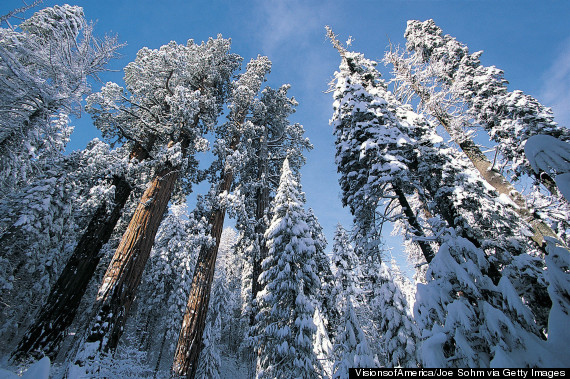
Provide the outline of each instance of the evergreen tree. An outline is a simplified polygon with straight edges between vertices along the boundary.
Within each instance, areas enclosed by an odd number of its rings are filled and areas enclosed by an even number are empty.
[[[23,358],[29,353],[37,353],[40,357],[57,344],[50,335],[58,326],[58,321],[70,322],[74,317],[72,300],[64,294],[66,287],[59,284],[66,275],[68,264],[78,246],[78,238],[85,226],[85,219],[96,212],[101,203],[112,201],[120,191],[109,185],[107,178],[124,172],[123,149],[110,150],[107,144],[94,140],[85,149],[55,160],[26,186],[0,201],[1,229],[0,244],[4,251],[1,269],[4,273],[4,291],[2,295],[5,304],[10,305],[1,311],[7,327],[14,320],[19,326],[4,330],[9,334],[3,334],[4,348],[13,348],[12,342],[17,342],[25,328],[29,328],[18,349]],[[60,336],[54,340],[61,340],[63,329],[54,333]],[[41,308],[37,316],[29,309]],[[49,349],[43,349],[48,345],[52,345]]]
[[[384,99],[388,97],[386,85],[380,78],[380,74],[375,68],[376,62],[367,59],[361,54],[345,51],[329,28],[328,33],[330,39],[341,55],[340,71],[335,73],[334,102],[334,113],[331,121],[336,139],[336,162],[339,170],[343,205],[349,206],[354,218],[356,230],[356,250],[379,252],[380,232],[384,221],[394,221],[384,216],[384,210],[396,197],[412,233],[419,238],[418,243],[428,263],[432,259],[434,253],[429,244],[421,240],[425,234],[405,195],[414,191],[414,178],[409,175],[410,165],[413,161],[413,142],[399,128],[398,121],[395,116],[396,110],[391,102]]]
[[[199,250],[203,244],[211,243],[207,233],[207,220],[202,217],[201,203],[188,215],[186,203],[170,204],[169,213],[162,222],[157,234],[141,283],[131,316],[125,328],[125,338],[121,339],[120,345],[132,347],[147,354],[147,363],[168,377],[174,352],[178,329],[182,319],[186,300],[189,290],[193,271]]]
[[[73,129],[68,124],[68,115],[72,113],[79,114],[81,100],[90,90],[87,80],[105,69],[106,64],[116,56],[116,51],[120,47],[115,38],[97,39],[93,34],[93,26],[86,21],[82,7],[62,5],[41,9],[16,27],[0,28],[0,76],[4,79],[0,88],[0,110],[3,115],[0,119],[0,198],[27,184],[36,175],[47,169],[62,153]]]
[[[565,247],[561,246],[553,239],[547,240],[547,250],[549,253],[546,259],[548,270],[549,285],[548,290],[552,299],[553,305],[549,315],[548,332],[548,348],[553,357],[553,361],[548,365],[551,367],[564,367],[566,359],[570,353],[567,341],[569,337],[568,323],[570,320],[570,253]]]
[[[334,269],[334,278],[335,288],[333,291],[335,297],[344,296],[343,294],[348,293],[352,296],[358,294],[360,287],[359,280],[361,276],[359,269],[359,261],[349,240],[348,234],[342,225],[338,224],[337,225],[333,239],[332,265]],[[340,299],[335,300],[338,306]]]
[[[483,52],[469,53],[468,47],[449,35],[443,35],[443,31],[431,20],[423,22],[412,20],[408,22],[405,34],[407,41],[406,46],[409,51],[416,52],[422,63],[428,64],[431,70],[430,74],[435,82],[442,87],[442,92],[447,91],[459,102],[465,103],[466,113],[487,130],[490,136],[497,144],[498,150],[516,178],[522,174],[533,176],[531,168],[524,155],[525,140],[534,135],[548,135],[564,141],[570,140],[570,133],[567,128],[559,126],[553,121],[552,111],[541,104],[537,100],[521,91],[508,91],[503,71],[493,66],[489,67],[483,66],[479,59]],[[552,191],[552,185],[547,177],[536,177]]]
[[[335,287],[333,291],[337,306],[341,311],[334,342],[334,353],[333,378],[341,378],[348,377],[348,369],[352,367],[356,368],[365,367],[375,367],[377,363],[369,346],[368,339],[363,330],[354,309],[356,297],[361,295],[359,279],[361,275],[358,258],[349,242],[348,236],[344,228],[338,223],[334,237],[332,262],[335,270]]]
[[[99,313],[88,334],[84,351],[90,355],[114,350],[122,333],[122,327],[127,317],[159,226],[168,203],[177,185],[188,187],[195,180],[196,168],[194,153],[205,149],[207,144],[201,133],[212,127],[222,107],[230,76],[237,67],[241,58],[229,52],[230,42],[220,37],[198,45],[191,40],[184,46],[173,42],[156,50],[140,49],[136,60],[125,67],[125,79],[128,92],[114,83],[108,83],[101,92],[89,97],[88,104],[96,120],[96,124],[106,138],[115,138],[134,141],[151,155],[155,164],[154,172],[104,277],[97,298]],[[86,359],[83,352],[77,356],[80,361]],[[184,182],[176,184],[179,177]]]
[[[306,221],[306,215],[303,207],[300,186],[289,167],[289,162],[285,159],[279,186],[273,205],[273,215],[270,226],[266,233],[269,254],[262,264],[263,271],[259,279],[264,289],[257,294],[259,312],[256,318],[256,346],[258,350],[258,376],[270,378],[277,377],[314,378],[320,376],[321,368],[313,351],[313,339],[316,329],[313,319],[315,298],[320,285],[319,279],[316,274],[315,245]]]
[[[317,275],[320,279],[321,283],[321,289],[318,294],[317,305],[320,314],[319,316],[323,323],[327,332],[328,340],[333,341],[338,324],[339,316],[339,312],[336,306],[334,296],[334,276],[332,271],[331,262],[325,251],[327,244],[322,228],[312,210],[310,207],[307,212],[307,223],[311,231],[312,238],[315,242],[316,253],[315,258],[317,266]]]
[[[248,114],[263,80],[270,68],[270,61],[265,57],[260,56],[248,64],[246,72],[230,85],[229,121],[221,127],[216,129],[217,139],[215,149],[217,159],[214,163],[214,167],[220,169],[220,179],[213,182],[210,194],[212,207],[208,220],[210,227],[210,234],[215,242],[210,246],[204,246],[199,255],[179,337],[172,371],[177,375],[195,376],[201,347],[201,340],[205,324],[212,282],[215,270],[215,266],[226,210],[231,200],[229,194],[234,181],[235,172],[240,167],[241,155],[239,148],[242,134],[247,134],[248,129],[252,127],[251,122],[245,120]]]
[[[395,169],[380,171],[382,175],[369,178],[359,186],[355,186],[356,190],[371,188],[367,193],[374,193],[377,187],[382,188],[386,177],[399,169],[405,176],[407,185],[415,185],[429,213],[433,215],[430,221],[434,236],[438,236],[441,257],[435,265],[426,257],[429,267],[426,288],[437,288],[447,283],[461,296],[466,293],[461,287],[465,277],[462,270],[478,277],[473,280],[477,291],[468,298],[477,298],[482,293],[481,303],[467,302],[475,308],[448,309],[453,298],[440,301],[439,322],[430,317],[429,309],[437,309],[430,301],[438,298],[434,294],[418,297],[415,306],[423,311],[422,319],[417,315],[420,330],[433,330],[437,338],[423,341],[422,359],[425,364],[456,364],[451,362],[432,360],[436,353],[448,357],[472,357],[476,361],[462,361],[459,365],[485,365],[502,361],[505,356],[514,357],[524,355],[519,349],[522,340],[533,344],[540,338],[532,313],[522,304],[520,295],[543,301],[545,296],[540,296],[541,274],[521,242],[523,227],[488,187],[453,153],[445,152],[446,147],[421,116],[414,114],[409,106],[403,106],[385,89],[376,91],[376,97],[368,97],[376,104],[386,104],[380,117],[391,122],[374,124],[374,120],[355,124],[354,129],[362,128],[373,136],[366,144],[381,152],[388,147],[386,156],[394,161]],[[435,331],[443,324],[452,332],[454,323],[462,317],[471,318],[470,331],[458,334],[457,339],[451,334],[447,334],[445,339]],[[344,60],[349,64],[358,64],[370,71],[369,78],[377,78],[370,63],[363,60],[362,55],[344,52]],[[470,334],[474,330],[483,330],[494,337],[485,339],[486,346],[479,341],[461,337]],[[365,109],[368,103],[353,100],[338,104],[338,109]],[[457,252],[455,258],[459,265],[441,264],[446,249]],[[506,335],[497,334],[495,319],[505,323],[512,329]],[[441,237],[444,232],[462,236],[449,241]],[[518,295],[513,289],[509,277],[519,280]],[[361,89],[371,93],[373,88],[386,88],[369,84]],[[533,297],[534,289],[526,284],[538,284],[539,296]],[[474,352],[482,350],[481,357],[492,357],[487,361],[478,359]],[[521,269],[529,270],[517,278],[516,271]],[[470,267],[474,264],[481,268],[475,273]],[[392,135],[400,136],[392,146]],[[477,260],[468,254],[476,250]],[[538,311],[535,315],[540,320],[541,315]],[[504,241],[505,233],[511,237]],[[467,268],[460,267],[466,261]],[[500,273],[503,266],[505,274]]]
[[[489,93],[493,92],[493,86],[504,86],[504,80],[498,77],[502,75],[495,68],[491,68],[489,73],[471,80],[470,88],[463,88],[456,91],[439,91],[443,87],[453,85],[455,72],[459,65],[460,57],[465,56],[467,61],[464,71],[469,71],[478,65],[478,53],[469,57],[467,48],[448,36],[445,43],[432,20],[424,25],[416,22],[409,23],[411,30],[406,34],[410,39],[409,48],[413,50],[418,44],[418,51],[407,58],[393,50],[386,54],[384,61],[393,65],[393,71],[400,96],[406,98],[417,97],[420,101],[420,109],[425,111],[444,128],[465,154],[487,183],[516,204],[515,211],[532,225],[533,234],[531,238],[544,254],[543,235],[558,238],[554,231],[542,220],[528,208],[524,198],[514,187],[504,175],[494,169],[494,165],[474,142],[468,127],[471,123],[472,114],[465,110],[457,99],[471,91],[481,90],[481,95],[485,95],[488,85]],[[435,64],[435,68],[425,68],[431,53],[434,49],[437,58],[443,58]],[[431,32],[442,47],[439,51],[436,46],[422,40],[429,40]],[[516,159],[513,154],[505,152],[516,160],[524,159],[521,147]],[[445,78],[432,77],[432,72],[439,71],[445,74]],[[546,112],[541,108],[542,118],[548,125],[548,117],[544,118]],[[422,33],[429,30],[424,39]],[[521,163],[514,162],[516,168]],[[525,142],[523,137],[519,144]],[[497,114],[497,120],[502,118]],[[498,92],[505,92],[504,88]]]
[[[334,350],[336,353],[336,360],[333,368],[334,372],[332,378],[347,378],[349,368],[370,368],[377,367],[377,363],[374,358],[367,341],[367,338],[359,325],[359,321],[355,314],[351,297],[345,299],[338,331],[334,346]]]
[[[378,333],[380,337],[380,355],[385,362],[384,367],[418,367],[416,346],[419,336],[419,332],[415,324],[406,299],[399,287],[395,282],[395,279],[387,265],[379,261],[375,266],[377,275],[376,284],[372,289],[373,292],[370,303],[371,310],[378,326]]]
[[[509,280],[504,275],[496,286],[484,272],[489,269],[489,262],[483,251],[464,238],[457,236],[452,229],[447,229],[441,233],[442,244],[428,270],[428,281],[426,285],[419,284],[416,296],[415,316],[419,329],[423,330],[420,356],[424,367],[496,367],[529,365],[535,367],[543,366],[547,357],[534,347],[541,345],[532,313],[522,303]]]

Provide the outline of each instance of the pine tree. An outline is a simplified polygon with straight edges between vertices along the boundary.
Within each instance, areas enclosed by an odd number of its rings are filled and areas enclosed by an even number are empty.
[[[111,150],[107,144],[94,140],[85,149],[59,158],[20,191],[4,198],[0,206],[0,212],[2,221],[0,243],[4,251],[2,269],[7,276],[2,275],[7,282],[2,295],[5,304],[11,304],[4,312],[7,327],[13,319],[20,327],[10,327],[9,334],[3,334],[5,348],[13,348],[11,338],[22,339],[22,332],[29,327],[16,353],[22,354],[22,358],[36,351],[40,357],[57,344],[50,336],[59,335],[64,329],[56,332],[60,322],[67,323],[73,319],[73,302],[81,300],[81,295],[73,300],[68,297],[68,290],[74,292],[76,288],[61,285],[76,250],[81,243],[78,239],[86,225],[84,221],[96,212],[101,203],[109,202],[121,192],[109,184],[108,177],[122,174],[124,167],[124,149]],[[29,309],[40,309],[38,316]],[[28,300],[17,299],[23,295]],[[104,206],[102,212],[106,215],[107,210]]]
[[[429,265],[426,292],[448,285],[441,293],[452,297],[444,298],[434,292],[416,298],[416,315],[420,330],[432,330],[434,338],[422,341],[422,359],[424,364],[455,365],[455,359],[462,360],[459,365],[485,365],[504,361],[505,357],[511,358],[524,355],[529,351],[519,351],[521,340],[534,345],[540,340],[533,314],[522,304],[520,295],[533,297],[533,288],[524,287],[528,282],[541,285],[541,274],[521,242],[523,227],[488,187],[455,153],[445,152],[447,148],[422,117],[414,114],[409,106],[403,106],[387,91],[376,91],[376,97],[368,97],[377,104],[387,103],[380,115],[391,123],[362,122],[354,128],[364,127],[364,133],[374,133],[383,137],[369,139],[367,145],[381,152],[388,147],[391,154],[386,156],[394,161],[392,171],[402,170],[408,185],[415,185],[426,209],[433,216],[428,220],[441,248]],[[455,297],[449,294],[457,293],[459,298],[466,294],[465,273],[476,276],[466,308],[454,302]],[[365,181],[356,190],[371,188],[367,193],[373,193],[383,186],[388,173]],[[366,63],[359,54],[344,52],[345,60],[350,64],[359,63],[371,72],[370,77],[375,78],[372,65]],[[341,109],[362,109],[368,107],[367,103],[354,101],[336,105]],[[523,268],[528,271],[519,278],[518,294],[508,278],[517,278],[516,270]],[[461,317],[465,317],[466,330],[454,336],[453,331]],[[467,337],[477,330],[479,334],[492,335],[484,343]],[[451,264],[441,252],[454,251],[453,257],[458,264]],[[391,135],[398,135],[404,150],[396,143],[391,146]],[[505,335],[498,332],[505,327],[511,328]],[[439,308],[436,318],[429,310]],[[371,93],[372,84],[362,88]],[[446,239],[443,234],[462,237]],[[340,151],[345,151],[349,144],[343,144]],[[537,296],[536,300],[543,301],[545,296]],[[448,363],[442,357],[454,359]],[[439,333],[444,325],[446,333]],[[481,298],[479,303],[470,300]],[[359,60],[350,61],[354,55]],[[504,240],[505,235],[509,235],[510,239]],[[366,156],[361,153],[360,161]],[[478,270],[471,269],[474,264]],[[481,348],[481,355],[476,354]]]
[[[563,367],[566,359],[570,353],[567,342],[570,333],[567,326],[570,319],[570,254],[568,250],[562,246],[558,245],[554,239],[547,240],[547,250],[549,253],[546,259],[548,270],[549,285],[548,290],[553,302],[552,308],[550,311],[548,327],[548,338],[547,345],[553,357],[553,362],[548,366],[553,367],[557,366]]]
[[[316,275],[315,244],[311,236],[302,202],[300,187],[289,167],[289,161],[285,160],[278,190],[272,206],[273,219],[266,233],[269,254],[262,264],[263,272],[259,278],[263,288],[257,295],[259,312],[256,318],[256,346],[258,353],[259,377],[276,377],[315,378],[319,376],[321,369],[313,351],[313,339],[316,329],[313,321],[314,303],[320,283]]]
[[[257,293],[260,289],[258,278],[261,272],[261,262],[267,255],[267,248],[264,234],[271,217],[269,206],[277,188],[282,164],[287,155],[291,167],[296,173],[304,162],[303,151],[313,147],[304,136],[304,129],[300,124],[290,124],[289,117],[295,110],[297,103],[294,98],[288,96],[289,85],[283,85],[277,89],[269,87],[264,88],[259,99],[253,107],[251,119],[253,128],[249,129],[249,134],[243,134],[242,152],[242,167],[236,174],[237,184],[234,192],[242,197],[243,207],[237,216],[236,228],[241,232],[238,248],[242,251],[246,260],[243,281],[244,308],[243,317],[252,327],[256,313],[254,301]]]
[[[212,290],[210,306],[206,322],[203,339],[204,347],[200,355],[197,373],[197,377],[220,378],[220,369],[221,363],[219,347],[220,343],[222,326],[227,318],[226,314],[227,305],[229,301],[229,291],[224,270],[218,270],[212,286]]]
[[[334,236],[333,249],[331,260],[334,271],[334,277],[335,289],[332,291],[335,297],[341,297],[348,292],[351,296],[355,296],[360,291],[360,283],[358,282],[361,276],[359,269],[359,261],[356,255],[353,247],[350,243],[348,234],[342,225],[337,224]],[[341,299],[335,299],[337,307]]]
[[[328,339],[332,341],[337,327],[339,317],[339,313],[336,307],[333,291],[334,285],[334,276],[332,271],[331,262],[325,251],[327,244],[322,228],[312,209],[310,207],[307,212],[307,223],[311,231],[312,238],[315,242],[316,253],[315,258],[317,265],[317,274],[321,282],[321,289],[318,295],[317,304],[320,314],[327,331]]]
[[[442,241],[441,246],[428,270],[429,282],[425,285],[419,284],[416,296],[415,316],[419,329],[423,330],[420,356],[424,367],[493,367],[529,365],[535,367],[544,366],[546,357],[533,347],[541,345],[532,313],[524,306],[507,277],[503,276],[496,286],[484,272],[489,269],[489,262],[483,251],[464,238],[457,236],[452,229],[447,229],[440,234]]]
[[[416,346],[419,334],[405,297],[396,283],[393,275],[387,265],[382,262],[377,262],[374,266],[377,275],[376,284],[372,289],[373,293],[371,297],[370,306],[378,327],[378,332],[380,336],[380,355],[384,360],[384,367],[418,367]]]
[[[372,368],[378,366],[369,347],[366,336],[360,327],[358,319],[354,311],[352,300],[349,298],[345,300],[338,332],[334,347],[337,357],[333,368],[334,372],[332,378],[347,378],[349,368]]]
[[[479,59],[483,52],[469,53],[468,47],[449,35],[443,35],[443,31],[431,20],[423,22],[413,20],[408,22],[405,34],[407,41],[406,46],[409,51],[417,52],[418,59],[430,66],[433,79],[442,87],[442,91],[448,91],[456,97],[458,102],[465,102],[466,113],[487,130],[490,136],[497,144],[497,148],[516,178],[522,174],[534,176],[530,166],[524,155],[525,140],[534,135],[548,135],[564,141],[570,140],[570,133],[568,129],[557,125],[553,120],[552,111],[541,104],[534,98],[519,91],[508,92],[503,71],[493,66],[487,67],[482,65]],[[546,176],[536,178],[552,191],[552,184]]]
[[[335,269],[335,286],[333,290],[336,307],[341,310],[334,342],[334,353],[333,378],[341,378],[348,377],[348,369],[352,367],[356,368],[365,367],[373,367],[377,366],[372,352],[369,346],[368,339],[361,327],[361,323],[355,312],[354,308],[357,296],[361,296],[360,279],[361,275],[359,261],[350,243],[345,229],[338,223],[334,237],[332,262]]]
[[[419,238],[418,243],[428,263],[434,254],[429,244],[421,240],[425,234],[406,198],[406,194],[414,192],[413,181],[409,174],[413,151],[413,142],[398,129],[398,121],[394,115],[396,110],[386,99],[388,95],[386,86],[375,68],[376,62],[367,59],[361,54],[346,51],[328,27],[329,38],[341,56],[340,71],[335,73],[334,112],[331,122],[336,138],[336,162],[341,176],[339,180],[343,193],[342,197],[343,205],[349,206],[355,220],[357,249],[370,250],[378,250],[380,231],[384,222],[390,219],[383,216],[382,208],[386,208],[396,197],[412,233]]]

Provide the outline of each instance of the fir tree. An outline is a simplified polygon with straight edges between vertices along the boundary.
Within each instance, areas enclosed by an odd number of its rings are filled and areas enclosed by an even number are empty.
[[[420,101],[419,108],[427,113],[441,125],[462,150],[487,183],[516,204],[515,211],[523,218],[529,220],[532,226],[533,234],[530,239],[535,242],[544,254],[543,235],[558,238],[554,231],[542,220],[529,209],[524,198],[501,172],[494,169],[494,165],[474,142],[468,127],[471,123],[471,116],[457,99],[462,97],[462,93],[468,93],[472,88],[466,88],[455,91],[438,91],[442,87],[453,85],[455,72],[459,65],[459,59],[449,57],[466,56],[469,63],[465,65],[468,72],[473,65],[477,66],[478,54],[471,56],[465,55],[468,51],[466,47],[448,36],[449,47],[441,40],[439,44],[444,46],[439,50],[429,44],[424,48],[422,38],[428,39],[430,33],[438,29],[433,22],[427,21],[425,31],[431,29],[424,38],[420,32],[417,36],[411,31],[407,35],[411,39],[409,45],[411,50],[418,43],[418,51],[407,58],[396,51],[391,50],[385,57],[384,61],[393,65],[393,73],[398,84],[398,91],[403,98],[417,97]],[[471,81],[475,89],[479,88],[484,96],[489,80],[491,89],[495,85],[504,86],[503,80],[497,79],[497,73],[489,75],[488,80],[481,78]],[[435,69],[424,69],[432,50],[443,59],[435,64]],[[447,76],[441,80],[430,74],[438,69]],[[413,31],[421,31],[422,27],[416,28],[421,24],[411,21],[410,26]],[[441,39],[441,31],[435,34],[435,39]]]
[[[314,302],[320,283],[316,274],[315,245],[306,221],[306,215],[303,209],[300,187],[289,167],[289,162],[285,159],[279,186],[273,205],[273,217],[266,233],[269,254],[262,264],[263,271],[259,279],[264,289],[257,294],[259,310],[256,320],[256,346],[258,350],[259,377],[278,377],[315,378],[319,376],[321,369],[313,351],[313,339],[316,328],[313,322]]]
[[[360,279],[359,260],[349,242],[346,230],[339,224],[336,229],[334,239],[332,263],[335,270],[335,287],[333,291],[337,308],[341,310],[334,342],[334,353],[333,378],[343,378],[348,376],[348,369],[352,367],[358,368],[363,367],[375,367],[376,363],[368,342],[368,338],[363,331],[359,320],[354,309],[356,297],[361,295],[359,279]]]

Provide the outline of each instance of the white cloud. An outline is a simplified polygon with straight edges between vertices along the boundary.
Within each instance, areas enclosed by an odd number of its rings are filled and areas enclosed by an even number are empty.
[[[541,91],[541,97],[545,105],[552,107],[555,116],[555,120],[560,124],[570,128],[570,37],[562,45],[559,53],[551,66],[542,78],[544,82]]]
[[[329,14],[327,6],[310,4],[300,0],[262,0],[257,3],[260,9],[262,16],[262,48],[265,54],[272,55],[278,52],[285,46],[291,47],[292,46],[301,49],[308,48],[309,42],[306,36],[317,31],[324,35],[324,24]]]

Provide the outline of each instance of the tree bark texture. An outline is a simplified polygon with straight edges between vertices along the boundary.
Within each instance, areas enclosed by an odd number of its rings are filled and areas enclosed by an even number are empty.
[[[210,215],[209,223],[211,227],[210,235],[215,239],[213,246],[203,246],[200,251],[194,273],[188,300],[178,341],[172,369],[174,374],[181,377],[195,378],[199,356],[202,349],[202,338],[209,304],[211,288],[215,270],[215,265],[225,218],[225,208],[220,207]],[[219,194],[231,191],[234,174],[229,170],[224,170],[220,181]],[[230,145],[231,150],[236,150],[239,140],[239,136],[234,136]]]
[[[20,361],[30,357],[38,359],[45,355],[52,360],[57,356],[60,343],[63,339],[66,331],[73,321],[89,282],[93,276],[101,258],[100,253],[102,246],[108,242],[119,219],[125,204],[132,191],[128,182],[123,177],[114,177],[112,183],[115,187],[115,195],[112,209],[108,210],[109,204],[103,203],[96,210],[56,283],[51,290],[46,302],[40,310],[36,321],[26,332],[12,356],[13,360]],[[139,144],[135,144],[129,158],[141,161],[148,157],[147,151]]]
[[[87,342],[99,342],[98,351],[107,352],[112,351],[116,348],[132,303],[135,298],[137,288],[141,280],[143,271],[153,245],[155,237],[179,175],[178,168],[168,164],[156,173],[143,194],[141,199],[104,276],[97,298],[99,311],[95,323],[88,333]]]
[[[112,182],[115,187],[114,203],[110,212],[107,209],[107,204],[101,204],[93,216],[86,230],[83,234],[61,274],[51,291],[35,322],[27,331],[13,355],[13,359],[20,361],[30,357],[38,359],[45,355],[52,360],[57,356],[59,345],[65,335],[66,330],[71,324],[78,310],[81,300],[101,258],[99,252],[103,245],[107,243],[115,227],[124,206],[131,192],[131,188],[124,178],[115,177]]]

